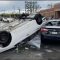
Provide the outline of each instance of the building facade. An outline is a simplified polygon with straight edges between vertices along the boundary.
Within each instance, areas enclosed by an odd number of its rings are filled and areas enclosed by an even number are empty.
[[[55,4],[53,8],[42,10],[40,10],[40,14],[41,14],[47,18],[53,18],[57,19],[60,18],[60,3],[56,3],[58,4]]]

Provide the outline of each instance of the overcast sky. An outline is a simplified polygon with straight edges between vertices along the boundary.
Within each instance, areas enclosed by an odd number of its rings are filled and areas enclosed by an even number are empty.
[[[60,1],[38,1],[38,3],[42,8],[46,8],[48,4],[52,4],[53,5],[57,3],[60,3]]]
[[[25,8],[25,4],[24,1],[0,1],[0,11],[5,10],[6,10],[19,9],[20,7],[21,10]],[[46,8],[48,4],[50,4],[59,3],[60,1],[38,1],[38,3],[41,7]]]

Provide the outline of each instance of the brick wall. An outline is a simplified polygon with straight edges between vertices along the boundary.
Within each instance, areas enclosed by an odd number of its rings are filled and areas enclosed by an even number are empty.
[[[59,13],[60,9],[60,3],[56,4],[55,3],[54,7],[49,9],[41,10],[40,13],[41,14],[46,17],[48,18],[53,16],[55,18],[60,18],[60,11]]]

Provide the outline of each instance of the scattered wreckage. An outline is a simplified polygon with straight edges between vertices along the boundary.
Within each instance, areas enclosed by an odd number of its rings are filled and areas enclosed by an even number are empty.
[[[1,52],[5,51],[14,47],[20,43],[25,42],[25,44],[28,40],[26,38],[30,37],[40,29],[42,21],[42,18],[40,16],[38,17],[34,16],[36,17],[34,18],[29,19],[31,18],[25,18],[17,20],[19,19],[11,19],[11,21],[7,22],[7,20],[3,21],[2,19],[0,22],[0,52]],[[10,20],[10,19],[9,18],[9,20]]]

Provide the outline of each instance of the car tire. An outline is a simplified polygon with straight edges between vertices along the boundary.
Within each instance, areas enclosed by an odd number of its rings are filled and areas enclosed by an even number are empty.
[[[3,31],[1,32],[0,33],[0,45],[1,43],[2,47],[5,47],[9,45],[12,39],[11,34],[9,32]]]

